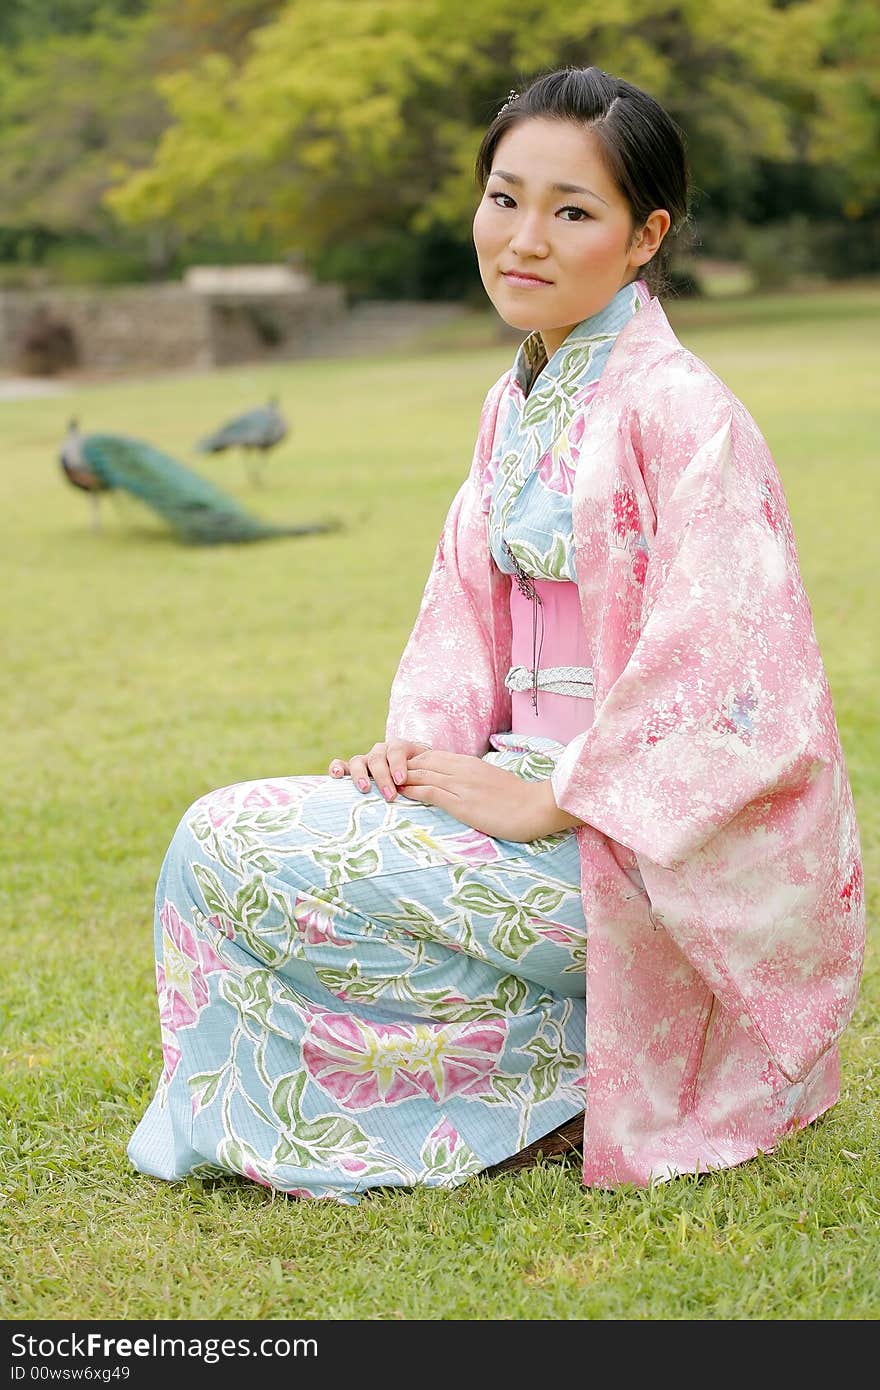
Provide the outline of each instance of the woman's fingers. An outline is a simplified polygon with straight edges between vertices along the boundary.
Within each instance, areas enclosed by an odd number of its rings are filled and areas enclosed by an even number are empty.
[[[349,761],[349,770],[352,780],[357,788],[363,792],[369,791],[370,781],[366,758],[364,755],[355,755]]]
[[[461,773],[467,765],[478,762],[483,760],[465,755],[428,748],[411,757],[408,761],[408,769],[428,768],[446,773]]]
[[[390,740],[386,745],[386,755],[394,784],[399,786],[407,781],[407,764],[410,757],[424,750],[425,745],[399,740]]]
[[[450,810],[454,797],[449,790],[431,782],[414,783],[408,778],[407,783],[399,789],[401,797],[427,805],[432,805],[441,809]]]
[[[372,779],[386,800],[393,800],[395,795],[394,782],[388,764],[384,744],[377,744],[365,755],[356,755],[349,760],[350,774],[355,785],[362,793],[369,792]]]
[[[458,819],[463,805],[461,793],[450,776],[434,769],[424,769],[416,768],[410,763],[408,768],[406,784],[400,787],[399,791],[402,796],[426,805],[431,805],[448,812]]]
[[[438,768],[420,768],[410,763],[407,773],[406,786],[415,786],[438,785],[449,787],[454,784],[454,774]]]
[[[334,758],[329,765],[329,775],[338,778],[349,775],[357,788],[363,793],[370,791],[371,778],[387,801],[395,799],[397,788],[403,786],[408,778],[408,759],[430,750],[427,745],[410,741],[391,740],[386,743],[378,743],[366,754],[353,756],[349,759]]]
[[[396,794],[396,785],[389,764],[386,745],[383,743],[374,745],[367,758],[367,764],[370,773],[377,787],[386,800],[392,801]]]

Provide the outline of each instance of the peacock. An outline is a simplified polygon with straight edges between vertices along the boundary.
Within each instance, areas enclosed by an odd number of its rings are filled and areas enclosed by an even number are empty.
[[[259,485],[263,482],[263,465],[270,450],[287,437],[289,430],[288,423],[280,409],[277,396],[272,395],[265,405],[254,408],[232,418],[212,433],[199,440],[194,447],[198,453],[219,453],[231,448],[242,449],[246,469],[252,484]]]
[[[77,419],[71,419],[60,449],[60,464],[67,481],[90,495],[93,505],[93,525],[99,527],[98,500],[102,492],[122,491],[129,493],[163,517],[181,541],[192,544],[242,543],[265,539],[325,533],[339,528],[333,520],[296,526],[281,526],[268,523],[250,515],[217,487],[146,441],[114,433],[80,433]]]

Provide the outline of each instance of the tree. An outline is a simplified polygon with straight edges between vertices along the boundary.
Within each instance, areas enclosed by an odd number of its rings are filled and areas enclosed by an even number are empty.
[[[34,245],[67,236],[84,236],[109,245],[134,239],[149,244],[148,258],[161,270],[179,238],[171,222],[145,217],[128,233],[103,202],[104,193],[125,172],[149,164],[170,115],[156,80],[199,61],[204,54],[218,49],[243,54],[248,33],[277,12],[283,0],[103,0],[13,0],[0,14],[0,34],[11,38],[0,56],[0,244],[10,247],[21,242],[20,232]]]
[[[111,220],[101,198],[120,168],[146,161],[169,117],[162,100],[141,74],[149,62],[151,33],[141,19],[122,31],[117,20],[100,32],[30,41],[0,58],[0,201],[5,225],[37,226],[56,231],[78,230],[96,234],[106,230]]]
[[[472,165],[480,134],[509,89],[551,66],[594,63],[650,90],[687,133],[698,207],[721,215],[741,204],[758,185],[758,160],[840,159],[831,146],[846,119],[846,102],[833,99],[834,57],[827,52],[842,0],[742,0],[733,12],[726,0],[607,0],[602,7],[576,0],[521,0],[515,11],[503,0],[323,0],[321,5],[288,0],[273,20],[252,32],[249,53],[238,69],[228,55],[213,53],[160,84],[173,116],[147,169],[133,170],[106,197],[115,214],[132,224],[158,215],[193,233],[220,222],[252,235],[266,232],[317,257],[327,246],[351,247],[384,229],[390,235],[467,227],[474,202]],[[868,121],[855,138],[868,139]]]
[[[0,44],[7,46],[53,36],[86,33],[99,30],[115,18],[139,14],[146,7],[150,0],[105,0],[97,5],[94,0],[4,0],[0,10]]]
[[[814,158],[840,170],[844,192],[844,212],[855,218],[880,201],[880,11],[875,0],[838,0],[827,17],[817,98],[818,112],[812,135]]]
[[[156,269],[166,268],[175,246],[192,255],[201,241],[303,251],[319,271],[370,292],[457,293],[475,274],[468,227],[476,198],[472,163],[482,132],[510,88],[553,66],[596,64],[652,91],[682,127],[688,140],[697,227],[735,236],[737,223],[781,218],[786,207],[859,227],[880,208],[880,19],[875,0],[741,0],[734,10],[723,0],[522,0],[513,10],[505,0],[259,0],[8,0],[0,21],[0,121],[0,246],[25,227],[38,237],[76,235],[149,244]]]

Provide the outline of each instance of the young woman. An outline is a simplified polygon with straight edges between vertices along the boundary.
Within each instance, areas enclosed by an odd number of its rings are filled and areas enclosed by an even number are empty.
[[[583,1182],[608,1186],[724,1167],[752,1157],[827,1110],[839,1096],[837,1041],[854,1008],[865,940],[859,842],[849,783],[780,481],[760,429],[730,389],[676,340],[658,298],[666,237],[687,219],[686,158],[679,129],[649,95],[592,67],[548,73],[506,103],[485,135],[476,164],[483,193],[473,228],[482,281],[501,317],[529,334],[485,400],[472,470],[451,505],[417,618],[393,682],[386,733],[368,752],[333,760],[328,774],[236,784],[203,797],[186,813],[166,855],[157,893],[156,954],[165,1072],[128,1149],[138,1170],[172,1181],[200,1173],[234,1173],[291,1193],[350,1201],[372,1186],[455,1185],[574,1121],[583,1141]]]

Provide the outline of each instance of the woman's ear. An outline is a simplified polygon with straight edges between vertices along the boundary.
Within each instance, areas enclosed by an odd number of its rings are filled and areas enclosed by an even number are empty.
[[[629,262],[631,266],[640,266],[645,264],[655,255],[671,225],[670,214],[664,209],[655,209],[649,216],[640,231],[636,234],[630,251]]]

